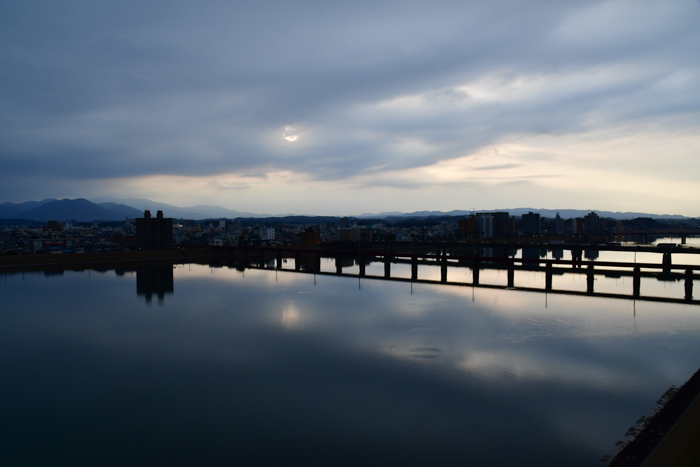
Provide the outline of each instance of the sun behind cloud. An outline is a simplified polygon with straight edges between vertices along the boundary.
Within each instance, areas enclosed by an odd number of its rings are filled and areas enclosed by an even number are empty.
[[[285,131],[282,136],[286,140],[290,142],[293,142],[298,140],[299,138],[299,134],[294,134],[297,133],[294,128],[287,126],[286,128],[285,126]]]

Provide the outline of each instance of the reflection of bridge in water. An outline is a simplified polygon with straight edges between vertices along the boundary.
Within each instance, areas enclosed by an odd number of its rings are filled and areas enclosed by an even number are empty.
[[[700,251],[676,248],[648,248],[640,249],[620,247],[578,246],[549,245],[525,247],[521,258],[515,258],[516,250],[506,244],[495,247],[468,248],[450,251],[445,247],[434,250],[430,253],[394,251],[390,248],[353,252],[345,250],[277,248],[259,248],[231,249],[238,252],[237,268],[274,269],[302,273],[409,282],[502,289],[513,289],[523,291],[599,297],[633,300],[678,303],[700,305],[700,300],[693,300],[693,280],[700,277],[695,273],[700,269],[700,265],[672,264],[671,252],[696,253]],[[685,286],[685,298],[672,298],[642,295],[641,278],[653,278],[663,281],[683,281]],[[661,263],[597,261],[582,258],[597,258],[600,249],[612,250],[656,252],[661,255]],[[632,277],[632,294],[595,292],[596,275],[611,278]],[[552,277],[567,274],[586,275],[586,292],[553,288]],[[515,283],[515,271],[541,272],[545,275],[542,287],[522,287]],[[507,271],[507,285],[485,284],[480,282],[480,272],[484,270],[496,270]],[[448,268],[462,268],[471,270],[471,282],[448,281]],[[440,280],[418,279],[419,266],[440,266]],[[392,277],[392,265],[410,264],[410,277]],[[366,274],[367,266],[373,263],[383,264],[383,275]],[[335,259],[335,272],[323,271],[321,265],[324,258]],[[565,260],[557,251],[570,248],[572,260]],[[342,270],[351,267],[358,267],[359,273],[347,273]],[[539,258],[548,251],[553,251],[554,259]],[[289,259],[294,259],[294,268],[285,268],[285,262]]]

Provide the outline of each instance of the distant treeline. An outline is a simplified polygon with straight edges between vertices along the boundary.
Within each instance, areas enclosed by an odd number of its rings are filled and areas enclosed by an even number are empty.
[[[0,219],[0,227],[23,226],[31,228],[36,228],[40,227],[46,223],[42,223],[44,222],[24,219]]]

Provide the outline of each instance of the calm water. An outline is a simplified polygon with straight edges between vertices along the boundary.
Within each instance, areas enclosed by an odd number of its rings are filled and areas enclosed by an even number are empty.
[[[700,367],[700,307],[693,306],[423,284],[415,284],[258,270],[238,270],[195,265],[125,271],[7,274],[0,279],[0,465],[232,465],[239,464],[414,465],[595,466],[669,387],[682,384]]]

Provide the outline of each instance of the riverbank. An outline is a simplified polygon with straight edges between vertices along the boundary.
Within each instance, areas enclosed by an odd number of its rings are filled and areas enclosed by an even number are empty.
[[[652,416],[645,428],[616,455],[608,467],[654,467],[671,466],[675,467],[696,466],[700,455],[700,400],[700,370],[698,370],[654,416]]]

